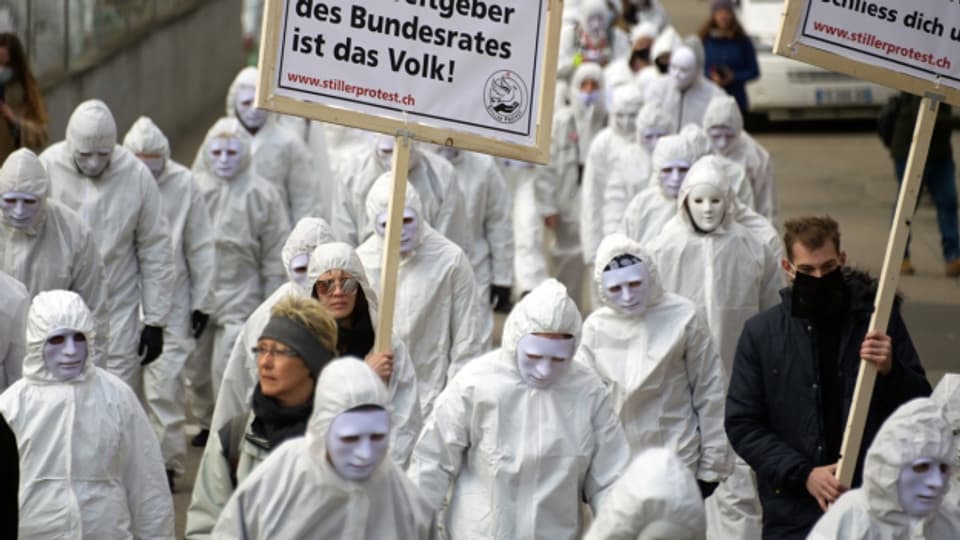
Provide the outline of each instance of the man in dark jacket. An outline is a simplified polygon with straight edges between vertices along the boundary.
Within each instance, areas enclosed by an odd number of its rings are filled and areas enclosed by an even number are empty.
[[[781,291],[782,303],[748,320],[739,340],[726,405],[725,427],[732,446],[757,474],[758,491],[763,509],[763,538],[768,539],[804,539],[829,504],[848,488],[860,484],[863,458],[881,424],[899,405],[915,397],[928,395],[932,392],[896,303],[886,333],[868,332],[877,284],[868,275],[845,268],[846,254],[841,251],[838,224],[830,218],[807,217],[786,222],[784,239],[787,256],[781,263],[793,285]],[[861,358],[877,366],[878,375],[870,406],[853,486],[841,486],[834,476]]]

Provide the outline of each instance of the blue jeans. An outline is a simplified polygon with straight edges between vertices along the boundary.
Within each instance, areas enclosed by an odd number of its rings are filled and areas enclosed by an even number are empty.
[[[956,167],[953,158],[934,160],[928,159],[924,171],[922,181],[933,199],[936,209],[938,225],[941,237],[942,250],[945,261],[949,262],[960,257],[960,233],[958,233],[958,197],[955,180],[956,176]],[[906,161],[897,160],[895,166],[898,182],[902,182]],[[906,250],[906,257],[909,257],[909,239]]]

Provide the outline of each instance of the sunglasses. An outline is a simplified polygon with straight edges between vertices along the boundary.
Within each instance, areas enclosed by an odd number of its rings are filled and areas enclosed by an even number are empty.
[[[354,294],[359,287],[359,282],[356,278],[352,278],[337,279],[317,280],[315,284],[315,289],[317,294],[326,296],[334,293],[337,288],[344,294]]]

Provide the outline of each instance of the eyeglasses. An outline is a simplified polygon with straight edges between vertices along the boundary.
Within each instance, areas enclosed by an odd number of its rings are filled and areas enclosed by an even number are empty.
[[[316,280],[315,287],[317,293],[324,296],[332,294],[338,288],[342,293],[347,295],[355,293],[359,286],[359,281],[355,278],[350,278],[338,279]]]
[[[285,359],[299,358],[299,354],[290,349],[281,350],[274,348],[269,348],[261,346],[251,348],[251,352],[258,358],[262,358],[271,355],[275,358],[287,358]]]

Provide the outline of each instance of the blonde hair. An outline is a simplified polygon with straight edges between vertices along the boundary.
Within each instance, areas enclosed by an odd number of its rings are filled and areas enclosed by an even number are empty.
[[[308,297],[286,296],[274,305],[270,314],[275,317],[285,318],[296,322],[307,328],[327,350],[337,352],[338,327],[335,319],[319,301]]]

